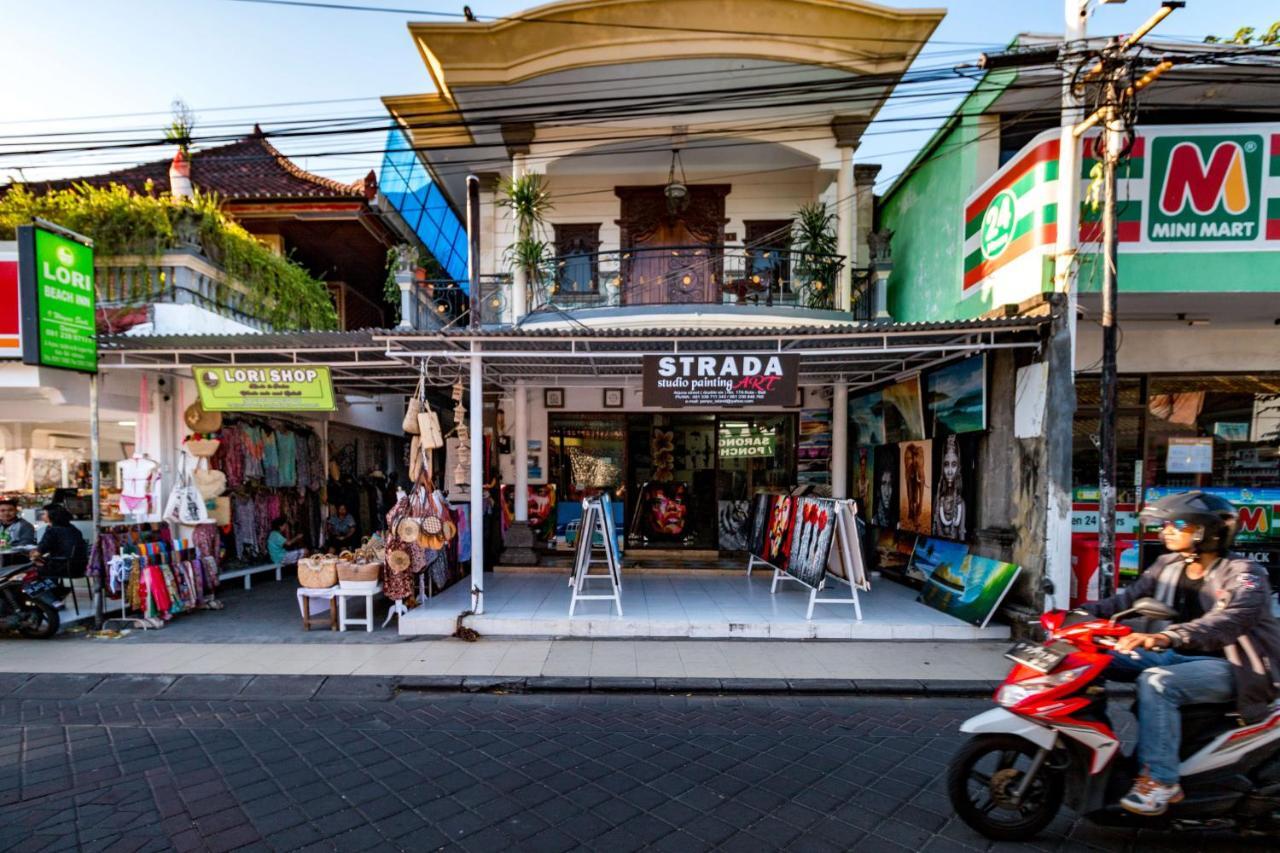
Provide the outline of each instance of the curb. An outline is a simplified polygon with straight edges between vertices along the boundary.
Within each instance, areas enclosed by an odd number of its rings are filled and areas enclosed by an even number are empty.
[[[1001,682],[975,679],[789,679],[771,678],[512,676],[401,676],[185,675],[76,674],[72,673],[27,674],[0,674],[0,698],[27,700],[62,700],[271,701],[389,701],[400,695],[485,694],[566,694],[754,696],[857,696],[951,698],[990,698]],[[1112,685],[1114,697],[1131,694],[1130,685]]]

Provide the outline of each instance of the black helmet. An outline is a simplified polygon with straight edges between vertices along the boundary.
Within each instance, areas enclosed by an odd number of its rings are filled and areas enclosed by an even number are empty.
[[[1143,507],[1139,517],[1144,524],[1157,525],[1180,521],[1196,525],[1200,528],[1195,539],[1200,549],[1219,554],[1225,553],[1232,546],[1239,524],[1238,510],[1230,502],[1219,496],[1199,491],[1191,491],[1167,496]]]

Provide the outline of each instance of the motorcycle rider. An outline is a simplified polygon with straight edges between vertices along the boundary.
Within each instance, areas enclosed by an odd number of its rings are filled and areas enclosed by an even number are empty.
[[[1137,756],[1144,769],[1119,805],[1139,815],[1157,816],[1184,797],[1179,783],[1180,705],[1235,702],[1246,724],[1263,720],[1280,690],[1280,625],[1271,611],[1268,573],[1256,563],[1229,553],[1238,525],[1238,510],[1223,498],[1196,490],[1164,498],[1142,509],[1142,523],[1160,526],[1167,553],[1156,560],[1134,583],[1109,598],[1083,606],[1083,610],[1104,619],[1129,608],[1138,598],[1155,597],[1178,612],[1177,621],[1157,633],[1132,633],[1118,639],[1107,677],[1137,682],[1139,727]]]

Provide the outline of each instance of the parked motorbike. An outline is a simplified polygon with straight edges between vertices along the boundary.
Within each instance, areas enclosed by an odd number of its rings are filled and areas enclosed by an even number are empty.
[[[1099,619],[1079,611],[1046,613],[1040,620],[1048,636],[1043,644],[1019,642],[1006,654],[1016,664],[993,698],[1001,706],[967,720],[960,729],[974,736],[956,753],[948,769],[948,792],[953,807],[965,823],[991,840],[1027,841],[1051,822],[1064,803],[1077,813],[1100,825],[1169,829],[1234,829],[1246,834],[1280,834],[1280,702],[1262,722],[1246,726],[1235,713],[1234,703],[1183,706],[1180,778],[1185,797],[1160,816],[1139,816],[1118,805],[1139,772],[1135,756],[1124,756],[1108,715],[1105,682],[1101,676],[1110,661],[1109,649],[1133,628],[1118,622],[1123,618],[1171,619],[1175,613],[1155,598],[1144,598],[1111,619]]]
[[[43,639],[55,636],[60,626],[60,617],[57,609],[59,582],[51,578],[40,578],[37,572],[29,564],[0,569],[0,627],[19,631],[23,636],[34,639]]]

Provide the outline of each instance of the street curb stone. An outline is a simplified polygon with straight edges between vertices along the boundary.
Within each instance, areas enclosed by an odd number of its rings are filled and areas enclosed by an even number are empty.
[[[88,692],[89,697],[104,696],[143,699],[152,699],[157,697],[172,685],[178,676],[121,674],[105,678]]]
[[[655,678],[635,677],[590,677],[590,688],[592,692],[654,692],[656,688],[656,682]]]
[[[461,690],[464,680],[462,676],[441,675],[429,675],[427,676],[409,676],[398,679],[397,688],[402,691],[446,691],[457,692]]]
[[[28,673],[2,673],[0,676],[0,696],[16,693],[32,676]]]
[[[375,701],[390,700],[395,695],[398,679],[392,677],[370,676],[329,676],[312,697],[318,700],[356,700]]]
[[[92,690],[105,676],[92,674],[73,674],[43,673],[36,674],[14,691],[14,695],[23,698],[61,699],[68,698],[77,698]]]
[[[218,675],[182,675],[160,695],[167,699],[215,699],[235,697],[250,681],[254,676],[240,675]]]
[[[310,699],[322,686],[326,680],[324,676],[290,675],[260,675],[254,677],[240,692],[236,698],[245,699],[255,698],[285,700]]]
[[[485,692],[492,691],[515,692],[526,692],[528,679],[524,677],[482,676],[465,676],[462,682],[462,691],[467,692]]]

